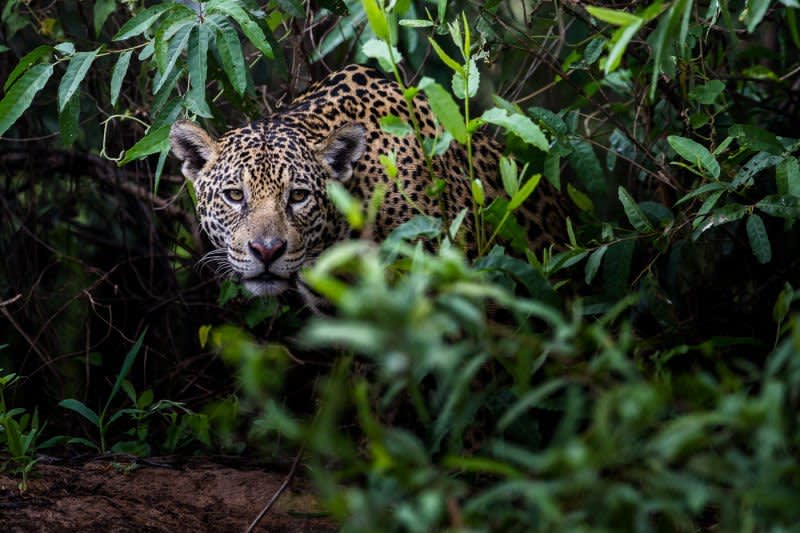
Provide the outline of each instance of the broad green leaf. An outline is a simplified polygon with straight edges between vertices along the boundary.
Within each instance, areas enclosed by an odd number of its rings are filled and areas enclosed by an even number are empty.
[[[382,69],[387,72],[392,73],[394,68],[393,65],[401,62],[402,57],[398,49],[393,46],[390,46],[385,42],[378,39],[370,39],[362,45],[362,52],[368,57],[377,59]]]
[[[734,178],[731,183],[731,187],[736,189],[742,186],[750,187],[754,182],[754,176],[764,170],[777,165],[785,159],[781,156],[772,155],[766,152],[760,152],[753,157],[745,164],[741,167]]]
[[[764,17],[771,3],[771,0],[747,0],[745,9],[742,13],[742,18],[746,24],[748,33],[752,33]]]
[[[789,195],[770,195],[756,203],[756,207],[762,211],[772,216],[793,220],[794,219],[800,218],[800,198]]]
[[[582,212],[593,213],[595,208],[593,203],[589,196],[574,187],[571,183],[567,183],[567,193],[573,202]]]
[[[585,268],[585,284],[590,285],[594,279],[602,262],[603,257],[608,249],[608,245],[603,245],[591,253],[588,258]]]
[[[549,151],[549,144],[544,134],[538,126],[528,117],[519,113],[509,114],[506,110],[495,107],[485,111],[480,118],[486,122],[491,123],[505,128],[519,137],[524,141],[539,149],[544,152]]]
[[[223,68],[234,89],[239,95],[243,95],[247,87],[246,68],[240,42],[236,31],[228,24],[220,24],[216,32],[216,46],[219,53]]]
[[[779,194],[787,194],[795,196],[800,196],[800,164],[796,157],[787,157],[776,167],[776,179],[777,189]]]
[[[93,24],[95,36],[99,36],[103,26],[109,15],[116,10],[116,0],[96,0],[93,10]]]
[[[586,5],[586,10],[594,17],[600,20],[616,26],[627,26],[632,24],[641,23],[642,19],[635,15],[622,11]]]
[[[701,104],[706,105],[712,104],[725,90],[725,84],[719,80],[712,80],[707,83],[696,87],[691,91],[689,93],[689,97]]]
[[[509,197],[513,197],[519,189],[519,179],[517,166],[516,162],[513,158],[502,155],[501,156],[499,163],[501,177],[505,192]]]
[[[618,197],[623,206],[626,215],[629,221],[634,228],[641,233],[653,233],[655,229],[647,217],[624,187],[619,186],[618,191]]]
[[[405,121],[395,115],[388,115],[380,118],[380,126],[383,131],[399,137],[404,137],[413,134],[413,128]]]
[[[31,104],[35,96],[46,84],[53,73],[53,66],[49,64],[37,64],[28,69],[10,88],[0,102],[0,137],[5,133]]]
[[[400,225],[390,233],[385,242],[390,243],[395,243],[401,240],[407,240],[412,241],[419,238],[432,238],[440,235],[442,230],[441,220],[437,218],[424,215],[416,215],[408,221]]]
[[[13,83],[29,68],[34,64],[43,59],[49,59],[49,55],[53,52],[54,48],[52,46],[44,45],[40,45],[21,58],[19,62],[11,72],[3,85],[3,89],[6,93]]]
[[[712,213],[704,218],[692,235],[692,240],[696,240],[702,233],[713,227],[728,223],[733,222],[742,218],[747,214],[747,208],[741,204],[735,203],[730,203],[713,211]]]
[[[74,44],[71,42],[67,41],[58,44],[54,46],[54,50],[65,56],[70,56],[74,55],[76,50]]]
[[[196,113],[209,119],[212,114],[206,102],[207,56],[210,36],[209,31],[205,25],[200,24],[193,28],[188,42],[187,59],[190,81],[190,86],[189,95],[191,96],[192,108]]]
[[[176,4],[163,3],[151,7],[142,11],[124,24],[112,40],[117,41],[127,39],[141,34],[148,30],[153,23],[162,15],[166,12],[174,8]]]
[[[99,426],[99,417],[95,411],[94,411],[79,400],[70,398],[61,401],[58,405],[67,409],[69,409],[81,415],[91,422],[94,426]]]
[[[757,260],[762,264],[768,263],[771,259],[771,247],[768,235],[763,221],[758,214],[753,214],[748,217],[746,225],[746,229],[751,248]]]
[[[484,189],[482,183],[479,179],[474,179],[471,185],[472,198],[477,205],[482,207],[485,202],[485,194]]]
[[[225,14],[236,20],[245,35],[252,44],[266,57],[271,59],[274,58],[274,53],[262,29],[238,3],[234,1],[227,0],[227,1],[214,2],[208,11],[216,10]]]
[[[663,228],[669,227],[674,223],[675,217],[671,210],[659,203],[650,201],[638,202],[639,208],[643,211],[648,218],[652,222]]]
[[[58,108],[61,113],[85,77],[99,50],[99,48],[90,52],[79,52],[74,55],[70,61],[66,71],[60,82],[58,90]]]
[[[169,132],[171,125],[166,125],[154,130],[151,128],[143,138],[126,151],[124,156],[118,165],[121,166],[131,161],[143,158],[148,155],[161,152],[169,147]]]
[[[303,2],[300,0],[276,0],[275,4],[277,4],[281,11],[293,17],[302,19],[305,15],[305,12]]]
[[[440,85],[429,78],[425,77],[419,82],[419,88],[423,90],[428,98],[432,111],[445,130],[449,132],[455,140],[462,144],[466,143],[468,134],[463,116],[458,106],[451,95]]]
[[[591,144],[580,138],[575,137],[570,139],[568,146],[572,149],[567,155],[567,161],[572,168],[578,185],[589,194],[590,198],[597,198],[607,194],[607,188],[608,186],[602,166]]]
[[[538,173],[531,176],[527,181],[512,197],[509,203],[508,208],[509,211],[513,211],[523,204],[533,192],[541,180],[541,174]]]
[[[127,50],[120,55],[113,69],[110,88],[110,95],[111,105],[115,107],[123,81],[128,69],[133,52],[133,50]]]
[[[720,166],[716,159],[705,147],[690,139],[674,135],[670,135],[667,139],[670,145],[679,156],[707,172],[709,176],[715,179],[719,178],[720,174]]]
[[[781,155],[785,150],[783,146],[774,134],[757,126],[748,124],[735,124],[729,128],[728,134],[736,138],[740,144],[751,150],[758,152],[767,152],[774,155]]]
[[[61,139],[66,148],[70,148],[73,144],[77,137],[79,128],[80,100],[80,95],[76,93],[72,97],[68,102],[64,109],[59,114],[59,130]]]
[[[561,190],[561,183],[560,179],[561,175],[561,157],[558,151],[551,150],[545,158],[543,165],[543,173],[545,177],[557,190]]]
[[[371,28],[378,39],[391,44],[391,35],[387,16],[376,0],[362,0],[362,4]]]
[[[163,17],[157,26],[152,41],[155,47],[154,51],[155,55],[156,64],[160,73],[164,74],[167,70],[171,50],[175,45],[176,41],[174,38],[179,32],[188,26],[193,26],[197,24],[197,17],[193,11],[185,6],[179,5]]]
[[[464,100],[464,99],[474,97],[478,90],[480,82],[480,75],[476,63],[473,59],[469,60],[468,77],[466,80],[460,71],[453,74],[452,81],[452,86],[453,92],[457,98]]]

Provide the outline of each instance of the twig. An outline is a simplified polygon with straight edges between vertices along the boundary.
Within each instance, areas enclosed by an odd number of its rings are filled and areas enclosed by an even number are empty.
[[[251,533],[272,506],[286,489],[293,478],[297,467],[304,452],[304,446],[301,446],[285,479],[258,515],[249,526],[246,531],[246,533]]]

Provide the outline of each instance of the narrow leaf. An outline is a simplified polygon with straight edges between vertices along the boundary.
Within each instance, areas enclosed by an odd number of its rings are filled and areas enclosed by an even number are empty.
[[[120,388],[130,371],[141,348],[145,336],[147,332],[147,328],[146,327],[128,353],[127,353],[116,379],[111,392],[108,398],[104,412],[108,407]]]
[[[670,145],[675,151],[680,156],[684,159],[704,170],[714,179],[719,178],[720,172],[720,166],[716,159],[705,147],[690,139],[683,137],[672,135],[667,138]]]
[[[433,112],[436,117],[442,125],[452,136],[457,141],[462,144],[466,143],[468,134],[463,116],[458,106],[451,95],[440,85],[429,78],[423,78],[420,82],[419,86],[425,93],[428,99]]]
[[[242,7],[235,2],[229,1],[215,3],[215,9],[228,15],[238,23],[248,40],[265,56],[270,59],[274,58],[274,53],[262,29],[250,16]]]
[[[166,125],[154,130],[151,128],[146,135],[135,144],[130,149],[126,151],[124,157],[117,165],[121,166],[133,160],[140,159],[150,154],[157,153],[169,148],[169,135],[170,125]]]
[[[590,285],[594,279],[602,262],[603,257],[608,249],[608,245],[603,245],[590,254],[585,267],[585,284]]]
[[[48,57],[54,50],[52,46],[44,45],[40,45],[30,52],[21,58],[19,62],[11,72],[3,85],[3,90],[7,92],[9,88],[29,67],[43,59],[47,59]]]
[[[66,399],[59,402],[59,406],[66,408],[78,413],[83,416],[95,426],[99,426],[99,416],[94,411],[79,400],[69,398],[71,399]]]
[[[656,231],[647,217],[624,187],[620,186],[618,189],[618,197],[623,206],[626,215],[629,221],[634,228],[641,233],[650,233]]]
[[[111,105],[115,107],[123,81],[128,69],[133,52],[133,50],[127,50],[120,55],[114,67],[111,80],[110,93]]]
[[[753,214],[748,217],[746,225],[746,229],[751,248],[756,259],[762,264],[768,263],[771,259],[771,247],[768,235],[763,221],[758,214]]]
[[[239,95],[243,94],[247,86],[245,63],[239,39],[235,31],[230,25],[224,24],[218,27],[216,34],[216,46],[219,53],[223,68],[234,89]]]
[[[59,112],[62,111],[85,77],[100,48],[89,52],[79,52],[74,55],[70,61],[66,71],[59,85],[58,92],[58,104]]]
[[[175,4],[162,3],[144,10],[125,23],[113,38],[113,41],[117,41],[127,39],[138,35],[144,32],[163,14],[169,10],[174,8]]]
[[[207,58],[210,35],[208,29],[203,25],[197,25],[192,31],[188,42],[187,59],[190,81],[190,93],[193,106],[200,115],[209,117],[211,113],[206,101]]]
[[[508,208],[509,212],[515,210],[530,196],[537,186],[541,179],[541,174],[537,173],[530,177],[526,183],[514,194],[509,203]]]
[[[27,70],[10,88],[0,102],[0,136],[5,133],[31,104],[35,96],[46,84],[53,73],[53,66],[49,64],[38,64]]]

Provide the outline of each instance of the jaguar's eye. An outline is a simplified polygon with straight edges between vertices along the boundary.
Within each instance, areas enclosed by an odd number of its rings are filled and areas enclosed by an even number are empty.
[[[244,192],[240,189],[233,188],[231,189],[227,189],[223,191],[223,195],[225,199],[229,202],[233,204],[238,204],[243,202],[244,198]]]
[[[307,199],[310,194],[310,191],[303,189],[292,189],[289,194],[289,199],[290,203],[298,203],[302,202]]]

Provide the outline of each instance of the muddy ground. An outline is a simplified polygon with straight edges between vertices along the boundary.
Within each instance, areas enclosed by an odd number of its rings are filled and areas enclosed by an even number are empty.
[[[106,460],[95,460],[80,464],[38,464],[24,491],[19,490],[20,477],[0,473],[0,532],[52,532],[56,531],[105,532],[176,532],[189,531],[244,532],[285,480],[287,471],[199,462],[178,465],[152,460],[146,465]],[[327,532],[336,530],[335,524],[323,514],[307,483],[295,477],[261,521],[255,531],[266,532]]]

